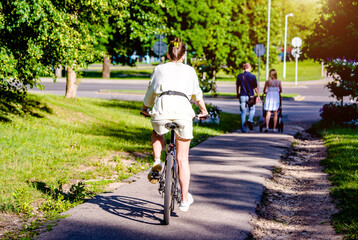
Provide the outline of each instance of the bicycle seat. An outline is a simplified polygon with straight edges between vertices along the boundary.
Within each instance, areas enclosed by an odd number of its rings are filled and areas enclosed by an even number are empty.
[[[167,129],[172,129],[179,128],[178,124],[177,124],[173,122],[168,122],[170,123],[166,123],[165,126]]]

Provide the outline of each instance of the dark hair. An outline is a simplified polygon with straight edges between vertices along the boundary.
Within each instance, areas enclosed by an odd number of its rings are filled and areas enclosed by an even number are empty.
[[[269,73],[271,79],[277,79],[277,71],[275,69],[271,69]]]
[[[185,54],[186,48],[185,44],[183,44],[180,38],[175,38],[174,40],[170,42],[169,47],[168,54],[169,52],[170,60],[173,61],[177,61],[182,58],[183,55]]]

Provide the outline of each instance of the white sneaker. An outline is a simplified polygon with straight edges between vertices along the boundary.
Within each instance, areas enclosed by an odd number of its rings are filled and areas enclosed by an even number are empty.
[[[152,172],[160,172],[162,170],[162,166],[161,161],[162,160],[159,159],[155,160],[155,161],[151,169]]]
[[[277,129],[273,129],[273,132],[276,133],[278,132]]]
[[[184,212],[187,212],[188,211],[190,206],[194,201],[194,200],[191,194],[189,192],[188,195],[188,200],[187,202],[181,201],[180,206],[179,204],[179,209]]]

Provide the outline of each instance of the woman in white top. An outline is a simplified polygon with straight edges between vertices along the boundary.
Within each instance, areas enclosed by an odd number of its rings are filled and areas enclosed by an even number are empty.
[[[271,110],[273,113],[273,131],[277,133],[276,125],[277,127],[277,112],[279,108],[280,102],[280,94],[282,91],[281,81],[277,79],[277,73],[275,69],[271,69],[269,74],[270,78],[270,79],[265,82],[264,90],[263,91],[266,95],[265,103],[264,105],[264,109],[266,112],[266,117],[265,121],[266,125],[266,129],[265,132],[268,132],[269,127],[269,123],[271,115]]]
[[[178,124],[180,128],[175,131],[176,135],[177,157],[179,168],[179,177],[182,193],[182,200],[179,209],[182,211],[188,211],[190,205],[193,201],[193,197],[188,192],[190,179],[189,156],[189,152],[190,142],[193,137],[192,119],[196,116],[189,100],[191,99],[197,102],[202,112],[197,117],[202,117],[208,115],[203,98],[202,92],[199,86],[198,78],[194,69],[188,65],[183,64],[186,48],[180,39],[181,38],[177,38],[170,42],[167,56],[171,62],[159,65],[153,71],[146,94],[143,101],[142,114],[151,116],[151,122],[153,127],[152,138],[154,157],[155,161],[151,171],[160,171],[162,167],[160,158],[164,143],[164,136],[169,130],[165,128],[165,124],[169,122],[174,122]],[[168,93],[168,91],[173,91],[183,93],[181,94],[170,94],[160,95],[163,93]],[[151,111],[148,110],[152,107]]]

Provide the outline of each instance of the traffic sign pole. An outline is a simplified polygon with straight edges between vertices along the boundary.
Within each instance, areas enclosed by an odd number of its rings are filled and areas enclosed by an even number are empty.
[[[256,44],[255,48],[254,46],[254,51],[256,55],[256,57],[257,55],[259,59],[258,70],[258,82],[260,82],[260,63],[261,55],[262,57],[265,53],[265,46],[262,44]]]
[[[260,61],[261,57],[257,57],[259,58],[258,65],[258,82],[260,82]],[[258,85],[258,90],[259,88],[259,83]]]
[[[298,69],[298,53],[295,58],[296,58],[295,74],[295,84],[297,87],[297,83]]]
[[[298,79],[297,81],[298,69],[298,59],[301,53],[300,50],[300,48],[302,44],[302,39],[298,37],[296,37],[292,39],[292,46],[295,48],[292,50],[292,54],[294,55],[296,61],[295,72],[295,84],[297,87]]]
[[[161,51],[161,38],[159,38],[159,54]],[[161,55],[159,55],[159,65],[161,62]]]

